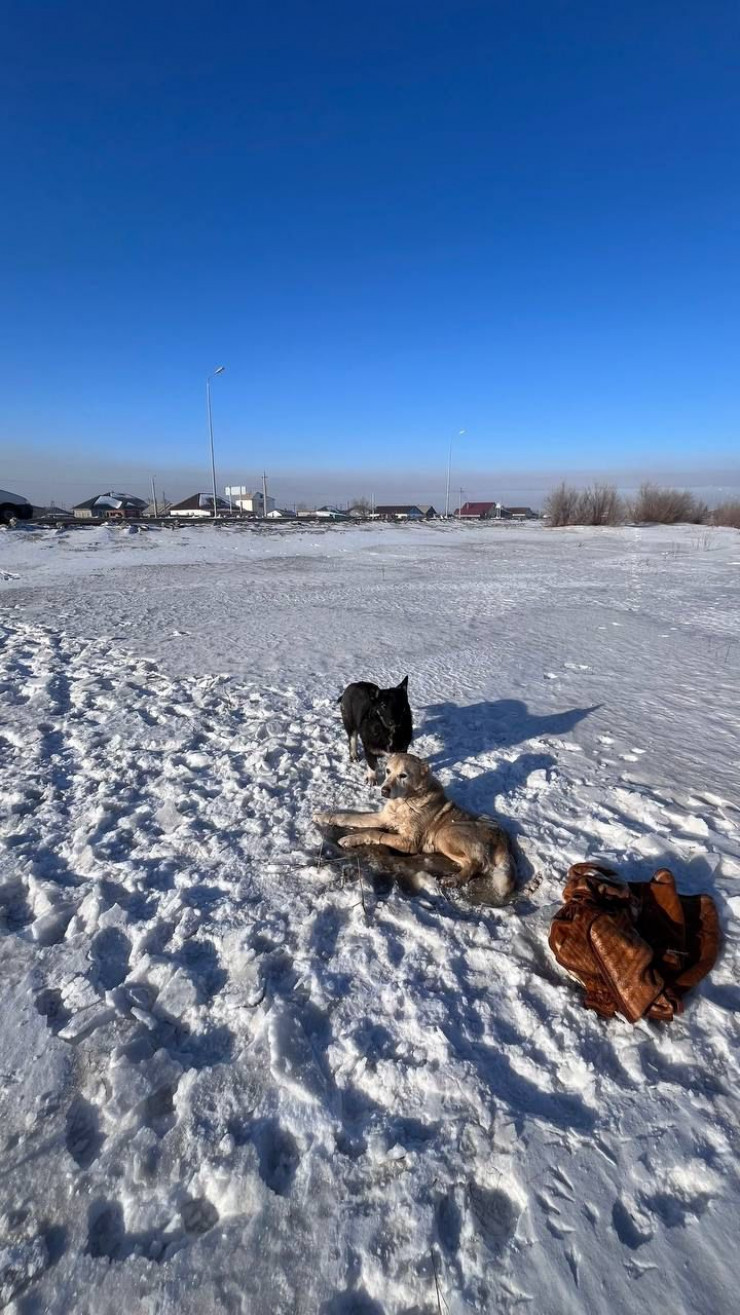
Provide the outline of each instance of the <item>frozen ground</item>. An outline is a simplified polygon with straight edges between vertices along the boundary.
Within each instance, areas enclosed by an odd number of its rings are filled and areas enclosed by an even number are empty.
[[[740,535],[716,529],[548,531],[540,527],[465,526],[256,533],[241,530],[0,532],[0,1300],[22,1315],[242,1312],[246,1315],[435,1315],[474,1311],[604,1315],[646,1309],[721,1315],[734,1310],[738,1285],[740,794]],[[506,910],[478,909],[430,891],[415,899],[320,861],[310,814],[319,807],[371,804],[374,795],[346,759],[334,698],[348,678],[398,679],[408,671],[421,751],[461,802],[504,817],[520,839],[522,876],[540,878],[538,889]],[[673,1026],[609,1024],[586,1012],[548,953],[546,933],[568,863],[599,853],[633,879],[668,863],[684,890],[710,889],[719,904],[725,942],[720,962]]]

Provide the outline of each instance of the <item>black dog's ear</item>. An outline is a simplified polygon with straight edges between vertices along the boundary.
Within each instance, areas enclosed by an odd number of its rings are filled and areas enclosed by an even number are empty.
[[[397,688],[406,690],[408,685],[408,674],[398,684]]]

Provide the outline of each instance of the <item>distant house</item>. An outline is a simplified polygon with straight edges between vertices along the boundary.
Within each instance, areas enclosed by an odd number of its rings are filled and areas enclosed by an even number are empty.
[[[429,520],[436,518],[438,514],[435,508],[430,504],[418,504],[419,509],[422,513],[424,519]]]
[[[42,507],[33,506],[33,520],[44,520],[67,521],[73,519],[73,512],[53,505]]]
[[[319,519],[335,521],[344,521],[348,519],[348,515],[346,511],[329,505],[325,505],[317,509],[313,514]]]
[[[531,519],[539,519],[537,512],[528,507],[504,507],[502,510],[502,519],[521,521]]]
[[[330,521],[345,521],[350,518],[347,512],[331,506],[326,505],[316,509],[302,509],[298,510],[297,515],[299,519]]]
[[[265,510],[263,494],[260,490],[251,493],[247,492],[236,496],[232,496],[231,501],[241,512],[258,517],[269,516],[276,506],[275,499],[268,495]]]
[[[499,502],[467,502],[453,513],[456,518],[473,519],[512,520],[521,521],[531,519],[538,519],[538,514],[529,507],[508,507]]]
[[[147,504],[145,500],[126,494],[109,491],[89,499],[73,508],[74,518],[82,520],[118,520],[139,519],[146,510]]]
[[[492,501],[488,502],[465,502],[462,507],[456,510],[454,514],[456,518],[473,519],[493,519],[497,518],[497,507],[501,504]]]
[[[390,521],[395,520],[404,520],[419,521],[425,519],[425,515],[421,508],[415,504],[389,504],[387,505],[377,505],[375,509],[376,516],[381,519]]]
[[[170,506],[168,514],[179,518],[193,518],[212,517],[214,501],[212,493],[195,493],[188,498],[176,504]],[[217,495],[217,513],[229,512],[229,503]]]

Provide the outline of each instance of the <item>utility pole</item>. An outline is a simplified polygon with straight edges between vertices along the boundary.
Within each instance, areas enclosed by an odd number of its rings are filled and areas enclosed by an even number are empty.
[[[152,499],[154,513],[154,517],[157,518],[158,516],[158,510],[155,486],[154,478],[152,475],[151,479]]]
[[[263,518],[267,518],[267,480],[266,473],[263,472],[262,480],[263,484]]]
[[[212,481],[213,495],[213,519],[215,520],[218,514],[218,502],[213,429],[211,398],[211,379],[223,373],[226,367],[220,365],[212,374],[207,377],[206,384],[208,422],[209,430]]]
[[[449,445],[447,469],[446,482],[445,505],[445,519],[449,519],[449,497],[450,487],[451,465],[453,438],[455,436],[451,436]],[[462,437],[466,432],[465,429],[458,431],[457,437]]]

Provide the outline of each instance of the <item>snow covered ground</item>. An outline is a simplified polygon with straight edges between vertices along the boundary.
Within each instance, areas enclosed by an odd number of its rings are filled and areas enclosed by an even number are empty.
[[[348,528],[0,531],[0,1300],[22,1315],[242,1312],[246,1315],[436,1315],[440,1312],[731,1312],[738,1292],[740,928],[740,535],[691,527],[589,531],[507,525]],[[311,815],[317,808],[374,804],[361,768],[349,766],[334,698],[352,677],[397,682],[407,671],[421,752],[461,803],[503,817],[519,840],[522,880],[540,884],[508,909],[479,908],[430,888],[416,899],[322,859]],[[684,890],[708,889],[718,902],[725,940],[720,962],[673,1025],[608,1023],[587,1012],[549,954],[546,935],[568,864],[600,854],[632,880],[668,864]]]

